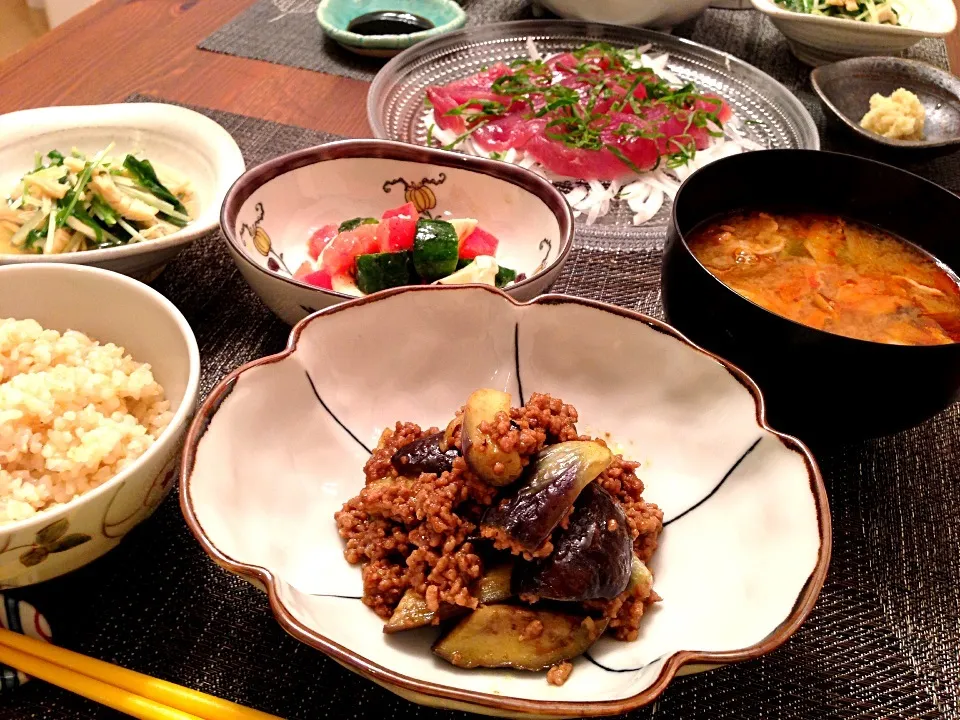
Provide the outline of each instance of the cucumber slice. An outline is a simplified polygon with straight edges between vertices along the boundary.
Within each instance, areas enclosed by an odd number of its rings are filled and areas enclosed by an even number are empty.
[[[362,218],[358,217],[342,222],[338,228],[338,233],[354,230],[361,225],[372,224],[377,224],[379,221],[374,218],[366,217],[368,218]]]
[[[361,292],[368,294],[388,288],[408,285],[416,281],[413,272],[410,251],[369,254],[361,255],[356,258],[356,264],[357,272],[356,277],[357,285]]]
[[[413,252],[413,264],[418,275],[428,283],[447,276],[456,271],[459,257],[459,242],[456,230],[449,222],[443,221],[420,219],[417,223]]]
[[[503,288],[509,283],[515,281],[517,274],[514,270],[501,266],[500,265],[495,280],[495,286],[498,288]]]

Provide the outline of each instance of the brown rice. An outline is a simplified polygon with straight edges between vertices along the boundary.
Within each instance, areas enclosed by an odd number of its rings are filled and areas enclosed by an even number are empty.
[[[79,332],[46,330],[33,320],[0,319],[0,524],[28,518],[41,511],[73,499],[107,481],[146,452],[173,418],[162,387],[156,382],[149,365],[136,362],[122,347],[109,343],[103,345]]]

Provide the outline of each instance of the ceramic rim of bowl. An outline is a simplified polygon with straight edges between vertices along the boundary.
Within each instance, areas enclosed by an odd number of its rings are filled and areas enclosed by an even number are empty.
[[[174,233],[145,242],[131,243],[108,248],[96,248],[79,252],[50,255],[22,255],[0,254],[0,265],[62,264],[71,265],[90,265],[144,255],[148,255],[161,250],[177,248],[191,244],[199,238],[216,229],[218,213],[215,208],[219,194],[215,187],[210,204],[185,226]],[[216,121],[192,109],[165,102],[119,103],[100,105],[63,106],[57,110],[72,113],[77,119],[76,128],[96,127],[96,123],[88,117],[106,111],[111,112],[113,120],[124,119],[138,111],[145,112],[160,105],[164,110],[181,116],[181,121],[189,120],[193,125],[203,127],[222,144],[222,148],[237,150],[233,160],[235,164],[226,167],[226,174],[233,175],[238,169],[242,176],[246,168],[241,152],[232,135]],[[35,114],[51,108],[31,108],[0,115],[0,130],[5,118]],[[133,120],[128,120],[131,126],[135,124]]]
[[[898,37],[914,37],[918,39],[929,37],[944,37],[953,32],[957,23],[957,12],[952,2],[943,4],[952,11],[949,22],[934,30],[898,25],[868,23],[849,19],[824,15],[816,15],[788,10],[777,5],[775,0],[751,0],[753,8],[769,17],[797,24],[805,23],[818,24],[824,27],[845,28],[854,33],[866,33],[878,36]]]
[[[38,512],[29,518],[0,524],[0,534],[21,532],[37,525],[45,524],[67,513],[78,504],[101,495],[122,484],[144,464],[158,454],[171,437],[182,430],[193,411],[199,390],[201,364],[198,343],[189,323],[177,307],[163,295],[148,285],[125,275],[100,268],[82,265],[58,263],[16,264],[0,267],[0,281],[5,274],[27,273],[50,269],[67,274],[74,273],[86,273],[101,277],[101,281],[125,285],[135,292],[142,292],[169,314],[179,329],[188,347],[188,360],[189,370],[182,399],[168,425],[145,452],[132,463],[98,486],[65,503],[59,504]],[[102,338],[94,338],[101,342],[111,342]]]
[[[241,207],[257,190],[278,177],[297,169],[331,160],[346,159],[383,159],[436,165],[479,173],[516,186],[537,197],[555,215],[559,228],[561,246],[554,260],[537,272],[509,286],[509,290],[526,286],[564,262],[572,248],[574,232],[574,219],[571,208],[561,193],[548,181],[536,174],[513,164],[436,149],[416,146],[389,140],[360,139],[336,141],[292,152],[269,160],[248,170],[236,180],[227,193],[221,209],[220,222],[224,237],[238,256],[251,267],[262,273],[298,287],[342,299],[356,299],[356,296],[317,287],[274,271],[255,262],[250,258],[237,237],[234,227]]]
[[[326,19],[325,12],[328,2],[322,2],[318,5],[316,13],[317,20],[325,34],[342,45],[354,48],[367,49],[401,50],[427,39],[461,28],[466,22],[467,18],[466,14],[460,6],[452,0],[443,0],[442,4],[449,5],[454,12],[454,18],[446,23],[416,32],[402,34],[364,35],[340,28],[334,25]]]
[[[638,312],[594,300],[555,294],[543,295],[527,303],[519,302],[500,290],[486,286],[472,286],[500,296],[516,307],[563,304],[574,304],[614,314],[643,324],[719,362],[754,398],[757,425],[803,458],[816,510],[820,540],[817,561],[790,613],[763,641],[739,650],[718,652],[680,650],[671,655],[652,684],[636,695],[619,700],[601,701],[542,701],[473,692],[414,678],[392,671],[329,639],[298,621],[279,598],[276,576],[266,568],[239,562],[222,553],[207,537],[193,509],[189,488],[197,450],[206,430],[221,404],[231,393],[240,375],[259,366],[280,362],[295,352],[301,334],[309,324],[317,319],[407,292],[457,292],[460,288],[445,286],[400,287],[332,306],[304,318],[292,328],[287,346],[282,352],[250,362],[234,370],[220,381],[202,404],[188,430],[180,465],[180,504],[186,522],[204,550],[218,565],[261,586],[266,590],[274,616],[286,632],[374,682],[425,696],[510,713],[556,717],[591,717],[621,714],[651,702],[661,694],[684,665],[722,665],[754,659],[773,651],[786,642],[810,615],[825,581],[832,550],[832,524],[826,489],[818,466],[807,446],[796,438],[774,430],[767,423],[764,395],[756,383],[739,368],[693,343],[678,331],[665,323]]]

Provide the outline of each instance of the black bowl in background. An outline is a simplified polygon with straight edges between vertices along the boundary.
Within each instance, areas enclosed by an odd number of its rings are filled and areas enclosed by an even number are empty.
[[[726,212],[745,209],[791,212],[814,211],[862,221],[891,232],[923,248],[953,270],[960,270],[960,197],[931,182],[892,166],[850,155],[808,150],[774,150],[746,153],[721,159],[697,171],[684,183],[675,199],[662,270],[662,297],[667,320],[696,343],[742,367],[765,393],[769,422],[774,428],[808,439],[872,437],[887,434],[916,425],[951,404],[960,392],[960,344],[933,346],[898,346],[852,339],[804,326],[764,309],[726,287],[695,259],[684,239],[699,223]]]

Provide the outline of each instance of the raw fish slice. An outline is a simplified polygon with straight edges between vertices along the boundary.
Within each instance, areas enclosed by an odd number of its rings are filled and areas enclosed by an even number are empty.
[[[550,171],[558,175],[572,178],[606,180],[619,179],[633,174],[629,167],[608,150],[588,150],[569,147],[561,142],[553,140],[542,134],[536,134],[523,149],[538,162]]]
[[[495,119],[487,123],[476,131],[472,136],[475,143],[487,152],[502,152],[513,148],[518,150],[524,148],[532,137],[543,132],[547,122],[542,119],[525,120],[518,112],[503,117]]]

